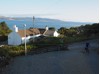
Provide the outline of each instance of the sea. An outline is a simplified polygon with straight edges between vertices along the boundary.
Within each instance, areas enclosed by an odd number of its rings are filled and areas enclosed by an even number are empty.
[[[38,20],[33,22],[33,20],[12,20],[4,19],[0,19],[0,22],[5,21],[10,29],[13,30],[14,29],[14,25],[15,25],[19,28],[17,29],[24,29],[24,24],[26,24],[26,27],[27,29],[31,27],[38,28],[45,28],[46,26],[51,27],[56,27],[54,28],[58,29],[62,27],[66,27],[67,28],[79,26],[87,24],[91,24],[92,23],[82,22],[74,22],[66,21],[68,22],[56,20],[51,21],[53,20],[49,21],[48,20],[42,21],[44,20],[40,21]]]

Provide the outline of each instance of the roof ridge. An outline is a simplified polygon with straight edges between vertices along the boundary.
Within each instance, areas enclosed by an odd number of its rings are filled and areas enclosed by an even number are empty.
[[[43,36],[47,31],[46,29],[45,32],[44,31]]]

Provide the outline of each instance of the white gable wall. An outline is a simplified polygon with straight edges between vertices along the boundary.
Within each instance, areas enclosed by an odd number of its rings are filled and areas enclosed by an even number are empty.
[[[11,32],[8,36],[8,45],[20,45],[21,43],[21,38],[18,33],[14,32]]]
[[[53,35],[55,36],[53,37],[58,37],[59,35],[59,34],[56,30]]]

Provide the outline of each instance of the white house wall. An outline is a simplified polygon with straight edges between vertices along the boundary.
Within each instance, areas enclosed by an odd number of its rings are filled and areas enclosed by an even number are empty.
[[[8,45],[20,45],[21,43],[21,37],[18,35],[19,34],[15,32],[11,32],[8,36]]]
[[[59,34],[56,30],[54,33],[54,37],[58,37],[59,35]]]

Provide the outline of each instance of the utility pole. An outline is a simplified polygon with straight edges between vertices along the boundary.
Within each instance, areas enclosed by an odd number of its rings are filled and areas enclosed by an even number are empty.
[[[33,15],[33,42],[34,40],[34,23],[35,17]]]
[[[25,41],[25,57],[27,55],[27,51],[26,44],[26,24],[24,24],[24,29]]]
[[[34,23],[35,17],[33,15],[33,29],[34,27]]]

